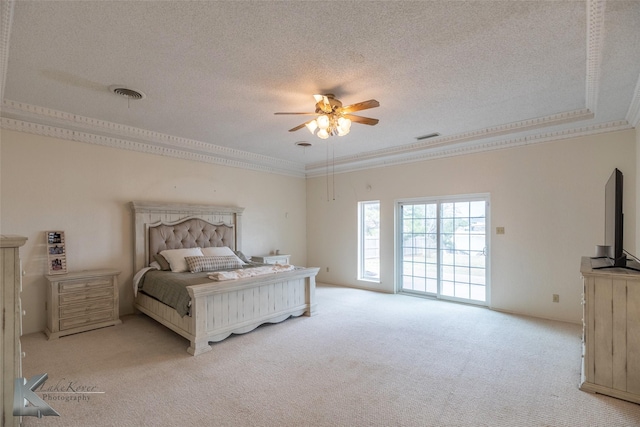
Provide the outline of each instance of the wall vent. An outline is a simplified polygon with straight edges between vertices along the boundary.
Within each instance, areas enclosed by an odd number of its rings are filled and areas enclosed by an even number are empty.
[[[433,133],[417,137],[416,136],[416,140],[423,140],[440,136],[440,133],[436,133],[438,132],[434,133]]]

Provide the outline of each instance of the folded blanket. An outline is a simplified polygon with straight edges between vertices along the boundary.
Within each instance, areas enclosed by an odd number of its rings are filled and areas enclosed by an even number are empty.
[[[212,280],[219,281],[232,280],[276,273],[294,270],[296,268],[292,265],[285,265],[275,264],[273,265],[268,265],[254,268],[215,272],[207,276]]]

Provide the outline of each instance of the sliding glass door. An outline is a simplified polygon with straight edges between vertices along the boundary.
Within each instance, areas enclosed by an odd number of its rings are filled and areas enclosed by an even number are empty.
[[[398,287],[401,292],[432,296],[484,305],[488,304],[488,236],[486,232],[488,225],[488,195],[458,198],[417,200],[398,203],[398,254]]]

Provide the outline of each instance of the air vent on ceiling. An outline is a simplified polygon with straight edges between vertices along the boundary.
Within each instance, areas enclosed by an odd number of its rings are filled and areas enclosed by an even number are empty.
[[[417,137],[416,136],[416,140],[423,140],[440,136],[440,133],[433,133],[425,135]]]
[[[305,148],[313,146],[312,145],[312,144],[306,141],[298,141],[300,142],[296,142],[295,145],[301,147]]]
[[[116,94],[124,97],[128,99],[138,100],[146,97],[146,95],[140,91],[135,90],[131,89],[118,85],[110,86],[110,91]]]

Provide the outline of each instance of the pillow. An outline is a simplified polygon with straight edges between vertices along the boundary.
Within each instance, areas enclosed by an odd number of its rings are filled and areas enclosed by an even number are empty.
[[[209,247],[201,248],[202,252],[204,256],[214,256],[218,257],[223,256],[232,256],[236,257],[238,261],[242,264],[244,264],[244,261],[236,256],[236,255],[229,247],[223,246],[218,247]]]
[[[203,256],[200,248],[185,248],[183,249],[176,249],[164,250],[159,253],[169,262],[169,264],[172,272],[184,272],[189,270],[185,257],[190,256]]]
[[[242,261],[245,263],[250,263],[250,260],[242,253],[244,252],[238,251],[234,251],[235,255]]]
[[[154,260],[158,263],[160,268],[159,269],[163,271],[167,271],[171,270],[171,268],[169,262],[163,256],[159,254],[155,254],[154,256]]]
[[[241,268],[242,264],[234,254],[230,256],[189,256],[185,257],[186,262],[190,272],[195,273],[207,271],[213,271],[223,269]]]

